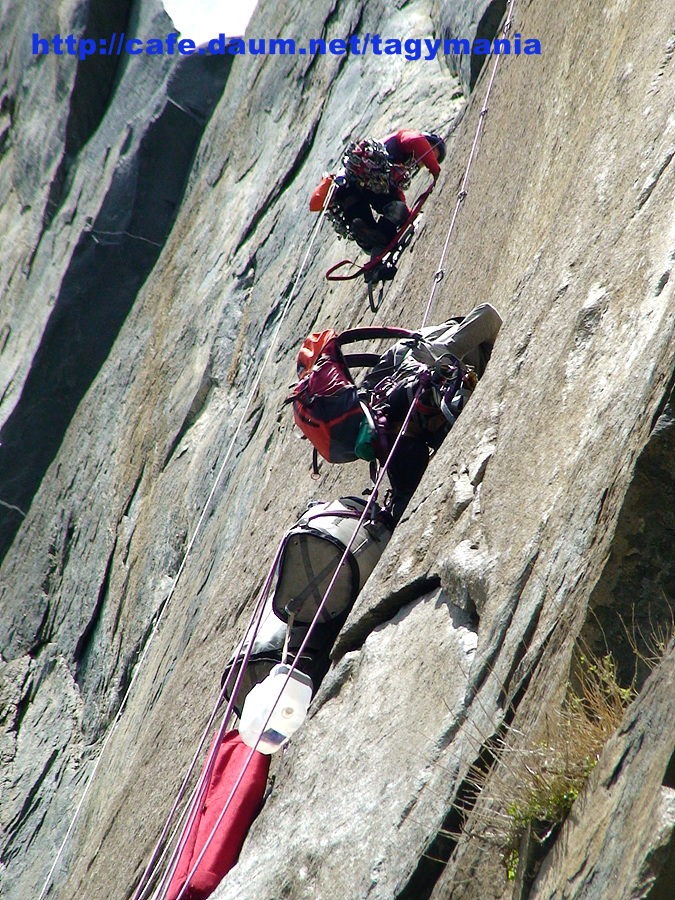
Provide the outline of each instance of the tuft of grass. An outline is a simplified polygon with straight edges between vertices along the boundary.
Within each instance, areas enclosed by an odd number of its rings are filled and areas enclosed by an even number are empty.
[[[607,741],[620,726],[627,709],[635,698],[641,685],[637,663],[630,685],[621,680],[615,658],[609,649],[603,654],[596,654],[579,638],[573,657],[564,700],[559,706],[547,708],[540,716],[533,731],[525,735],[513,722],[514,709],[493,735],[476,734],[476,756],[463,779],[443,827],[436,836],[450,844],[445,848],[436,841],[424,856],[443,865],[447,864],[460,843],[475,840],[492,847],[500,855],[508,881],[514,882],[513,898],[526,896],[540,865],[597,763]],[[634,658],[649,670],[655,668],[666,650],[675,640],[675,615],[661,627],[654,627],[650,616],[648,635],[636,629],[625,629]],[[489,782],[489,791],[482,797],[484,789]]]
[[[633,687],[624,687],[618,682],[616,661],[610,652],[599,658],[584,650],[576,656],[565,700],[560,709],[544,714],[543,736],[537,741],[528,741],[509,756],[507,767],[509,771],[508,783],[517,789],[518,796],[505,802],[508,819],[503,832],[502,858],[509,878],[515,879],[523,837],[526,833],[542,845],[550,842],[565,819],[595,766],[608,739],[619,726],[627,708],[636,695]]]
[[[670,606],[668,598],[662,588],[661,593],[665,604],[670,611],[667,619],[659,618],[656,622],[652,617],[652,608],[648,609],[648,630],[645,634],[636,621],[635,607],[632,608],[630,627],[624,620],[621,615],[617,614],[626,636],[627,641],[635,659],[635,681],[638,673],[638,665],[642,664],[649,673],[659,664],[675,635],[675,615]]]
[[[554,839],[593,770],[608,739],[619,726],[627,708],[636,695],[634,686],[625,687],[618,681],[616,661],[610,652],[598,658],[584,646],[574,657],[565,698],[560,707],[546,710],[535,733],[526,735],[512,724],[501,734],[483,743],[484,759],[474,765],[467,775],[465,797],[455,803],[455,811],[465,820],[461,830],[465,837],[478,839],[498,847],[509,880],[531,881],[542,858]],[[489,801],[484,804],[477,802],[488,780],[490,784]],[[461,837],[447,833],[456,843]]]

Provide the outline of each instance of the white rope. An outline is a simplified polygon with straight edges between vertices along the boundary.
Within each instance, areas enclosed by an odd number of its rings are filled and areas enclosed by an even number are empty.
[[[432,306],[436,289],[444,277],[443,265],[450,241],[458,216],[460,208],[466,198],[469,174],[477,148],[479,138],[488,109],[489,99],[495,79],[501,55],[497,54],[486,93],[483,105],[480,112],[478,123],[461,186],[457,196],[457,200],[437,269],[434,274],[431,291],[422,323],[422,328],[426,325]],[[505,37],[511,26],[515,0],[511,0],[508,12],[502,29],[502,33]]]
[[[322,222],[333,191],[329,191],[326,202],[319,218],[315,225],[297,276],[276,327],[269,347],[258,370],[246,403],[228,447],[225,457],[218,470],[216,477],[172,585],[157,614],[143,652],[135,668],[134,673],[125,692],[114,720],[108,731],[65,836],[53,862],[39,896],[38,900],[44,900],[51,883],[53,875],[78,819],[85,800],[88,795],[106,749],[116,730],[126,705],[127,700],[142,668],[164,613],[175,591],[220,482],[252,403],[264,371],[275,349],[281,328],[296,292],[297,287],[305,268],[315,239]]]
[[[295,617],[295,613],[291,612],[289,615],[284,642],[281,658],[281,663],[284,664],[287,662],[289,648]]]
[[[383,466],[380,471],[353,533],[348,542],[311,622],[280,689],[279,694],[266,719],[225,804],[196,861],[193,865],[176,899],[183,900],[185,894],[225,815],[245,775],[274,711],[308,644],[314,629],[319,620],[341,570],[348,558],[355,540],[369,513],[385,474],[416,407],[422,388],[420,383],[406,416]]]

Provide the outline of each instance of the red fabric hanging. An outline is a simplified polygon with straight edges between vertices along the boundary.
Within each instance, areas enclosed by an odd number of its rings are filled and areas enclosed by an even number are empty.
[[[250,827],[259,810],[265,790],[271,757],[254,750],[252,759],[222,820],[184,895],[182,900],[206,900],[236,862],[242,845]],[[237,730],[233,730],[223,736],[199,814],[194,821],[170,884],[166,900],[176,900],[187,878],[215,825],[252,750],[242,740]]]

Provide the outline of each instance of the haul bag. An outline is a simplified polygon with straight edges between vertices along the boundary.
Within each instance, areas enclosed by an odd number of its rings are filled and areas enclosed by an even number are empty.
[[[219,826],[184,895],[184,900],[205,900],[215,889],[225,875],[235,864],[248,831],[260,808],[265,791],[271,757],[253,750],[253,757]],[[251,752],[249,748],[242,740],[237,730],[226,733],[222,738],[206,793],[202,800],[199,814],[193,823],[170,884],[166,900],[176,900],[213,829]]]
[[[316,612],[356,529],[365,505],[364,499],[348,497],[332,502],[316,503],[308,509],[298,522],[286,535],[278,565],[275,589],[272,604],[277,616],[286,622],[292,613],[297,624],[310,624]],[[349,610],[380,557],[391,535],[391,525],[388,518],[378,507],[373,512],[373,521],[367,521],[360,527],[345,562],[337,576],[319,620],[324,623],[334,619]]]

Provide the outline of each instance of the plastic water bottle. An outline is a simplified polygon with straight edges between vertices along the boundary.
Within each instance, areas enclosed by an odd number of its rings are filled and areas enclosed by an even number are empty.
[[[290,666],[285,664],[277,664],[271,671],[267,678],[252,688],[245,700],[238,729],[243,741],[250,747],[254,747],[260,736],[257,748],[263,754],[273,754],[286,744],[290,737],[304,722],[312,695],[312,683],[310,677],[295,669],[286,683]]]

